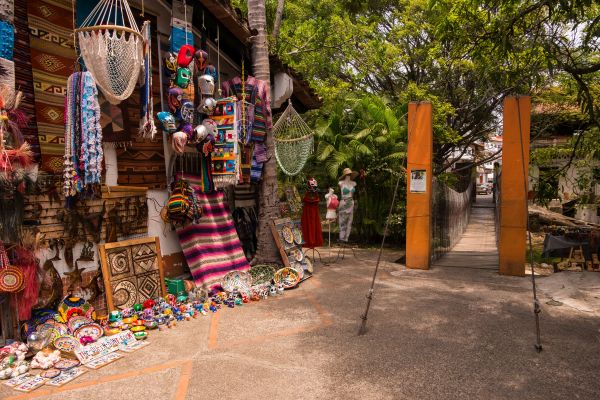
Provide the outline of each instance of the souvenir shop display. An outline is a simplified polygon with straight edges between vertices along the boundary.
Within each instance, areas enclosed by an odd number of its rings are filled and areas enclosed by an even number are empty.
[[[275,148],[275,155],[280,168],[287,176],[294,176],[301,172],[314,148],[314,133],[292,106],[290,101],[286,109],[274,125],[272,132],[274,138]]]
[[[323,245],[323,241],[320,215],[319,210],[319,205],[320,199],[317,182],[315,178],[310,178],[307,182],[307,189],[303,198],[303,205],[301,222],[304,247],[311,248],[319,247]]]
[[[354,205],[355,205],[353,197],[356,189],[356,183],[354,180],[358,174],[357,172],[353,171],[349,168],[344,168],[343,172],[338,182],[341,192],[341,200],[338,209],[339,235],[339,240],[342,242],[347,242],[351,232],[354,210]]]
[[[144,39],[139,29],[127,0],[101,0],[95,7],[80,26],[75,30],[79,44],[78,49],[87,69],[108,101],[112,104],[117,104],[130,97],[136,85],[141,70],[140,65],[144,65]]]
[[[166,294],[163,272],[163,264],[158,237],[148,237],[150,238],[135,239],[119,242],[100,245],[99,249],[106,293],[106,298],[109,310],[132,308],[135,303],[142,303],[148,299],[152,299]]]
[[[216,124],[217,130],[212,157],[212,175],[215,188],[219,189],[237,183],[239,171],[238,166],[239,145],[238,142],[236,112],[237,106],[235,98],[222,99],[217,101],[217,106],[211,118]]]

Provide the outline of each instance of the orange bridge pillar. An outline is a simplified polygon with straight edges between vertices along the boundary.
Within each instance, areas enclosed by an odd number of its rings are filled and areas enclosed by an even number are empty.
[[[520,96],[518,97],[508,97],[504,100],[503,121],[503,145],[501,183],[499,259],[499,272],[504,275],[525,276],[526,241],[527,217],[527,190],[529,168],[530,122],[531,100],[529,96]]]
[[[418,269],[429,269],[431,260],[431,219],[432,199],[432,162],[433,144],[432,121],[432,105],[428,102],[410,102],[408,110],[408,144],[407,179],[406,264],[407,268]]]

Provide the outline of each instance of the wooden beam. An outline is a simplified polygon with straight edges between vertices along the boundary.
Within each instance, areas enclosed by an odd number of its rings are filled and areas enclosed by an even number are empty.
[[[525,276],[526,237],[527,223],[527,196],[528,188],[530,131],[531,101],[529,96],[511,97],[504,99],[503,122],[503,150],[501,184],[499,259],[499,272],[504,275]]]
[[[428,102],[410,102],[408,110],[408,150],[407,173],[407,212],[406,239],[406,267],[414,269],[429,269],[431,260],[431,233],[432,183],[432,159],[433,153],[432,112],[432,105]]]

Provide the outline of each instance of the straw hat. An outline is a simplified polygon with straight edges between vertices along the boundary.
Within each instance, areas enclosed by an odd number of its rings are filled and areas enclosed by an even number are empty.
[[[340,180],[344,179],[347,175],[351,175],[351,179],[357,178],[355,177],[358,176],[358,172],[354,171],[353,171],[349,168],[344,168],[342,174],[339,179]]]

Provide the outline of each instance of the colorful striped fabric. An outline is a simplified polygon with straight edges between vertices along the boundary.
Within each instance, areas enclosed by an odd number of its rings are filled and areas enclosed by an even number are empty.
[[[229,210],[224,201],[224,194],[220,192],[205,194],[196,192],[197,201],[204,211],[199,223],[188,225],[177,230],[180,244],[196,285],[208,289],[218,285],[225,274],[233,270],[248,270],[250,267],[242,249],[240,241]],[[197,177],[186,175],[186,179],[196,188],[198,184]]]

